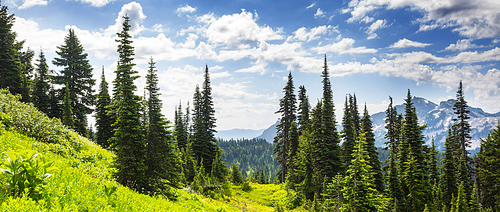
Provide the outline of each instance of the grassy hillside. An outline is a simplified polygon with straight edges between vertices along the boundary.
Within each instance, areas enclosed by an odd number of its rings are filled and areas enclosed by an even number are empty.
[[[160,195],[152,196],[140,194],[118,184],[112,177],[114,170],[112,163],[115,157],[113,153],[103,149],[97,145],[63,126],[58,119],[50,119],[31,105],[24,104],[4,90],[0,90],[0,167],[3,173],[0,174],[0,211],[141,211],[273,211],[277,205],[286,206],[290,204],[286,192],[281,185],[267,185],[251,184],[253,189],[249,192],[242,191],[240,187],[234,185],[231,189],[231,194],[219,200],[215,200],[181,189],[173,189],[169,192],[177,197],[174,202]],[[13,178],[19,177],[24,169],[30,169],[34,178],[42,180],[31,184],[29,180],[22,182]],[[26,168],[12,166],[15,163]]]

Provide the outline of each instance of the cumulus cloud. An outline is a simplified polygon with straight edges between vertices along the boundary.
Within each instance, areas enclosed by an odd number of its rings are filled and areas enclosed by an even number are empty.
[[[325,17],[325,13],[320,9],[322,8],[318,8],[315,14],[314,13],[314,18],[318,19],[319,18]]]
[[[163,29],[163,28],[162,24],[157,24],[159,23],[155,24],[154,24],[152,28],[152,31],[159,32],[164,32],[167,30]]]
[[[64,30],[42,29],[39,28],[39,24],[36,22],[31,20],[27,20],[20,17],[16,17],[16,21],[14,23],[12,30],[16,32],[19,40],[26,40],[25,47],[31,47],[31,49],[37,49],[42,47],[44,51],[54,51],[58,48],[55,47],[59,45],[64,41],[64,37],[66,33]]]
[[[182,16],[180,15],[191,13],[196,12],[197,8],[194,8],[186,4],[185,6],[180,6],[182,7],[177,8],[176,13],[180,18]]]
[[[379,37],[378,36],[375,32],[377,30],[382,28],[386,28],[387,27],[386,23],[387,23],[385,19],[384,20],[380,20],[380,19],[376,21],[369,26],[366,32],[369,36],[367,39],[369,40],[372,39]]]
[[[115,24],[111,26],[105,30],[105,33],[109,35],[113,34],[113,35],[122,30],[122,25],[124,21],[124,16],[127,15],[130,19],[129,23],[131,26],[130,30],[130,34],[133,36],[137,35],[146,28],[141,24],[146,17],[146,16],[143,12],[142,7],[140,4],[134,1],[134,2],[129,3],[122,6],[121,10],[118,15],[117,19],[115,20]]]
[[[422,43],[414,41],[409,40],[405,38],[403,38],[398,41],[390,46],[388,47],[391,48],[402,48],[417,47],[421,48],[424,47],[432,45],[433,44],[426,43]]]
[[[26,9],[31,7],[40,5],[44,6],[48,4],[49,3],[45,0],[24,0],[23,4],[17,8],[20,9]]]
[[[323,26],[319,26],[308,30],[307,28],[303,27],[300,28],[294,32],[294,36],[290,39],[293,40],[305,41],[309,42],[320,38],[319,35],[327,34],[329,30],[334,31],[338,33],[339,31],[337,30],[338,26],[337,27],[333,27],[330,25],[327,26],[325,25]]]
[[[500,35],[500,23],[499,18],[500,2],[496,0],[470,1],[464,0],[445,0],[441,1],[425,0],[406,0],[402,1],[396,0],[380,0],[376,1],[370,0],[352,0],[349,4],[349,8],[344,9],[343,11],[352,15],[348,20],[350,23],[361,20],[370,13],[380,9],[397,9],[408,8],[417,11],[421,11],[424,15],[424,17],[414,21],[421,22],[419,31],[425,31],[434,29],[439,27],[444,28],[451,28],[456,32],[463,36],[474,38],[493,38]]]
[[[350,38],[343,38],[342,40],[336,43],[328,44],[329,45],[320,46],[312,48],[312,50],[317,52],[320,53],[327,53],[332,52],[340,54],[347,54],[368,53],[376,53],[377,51],[376,49],[372,49],[364,47],[353,47],[355,40],[354,40]]]
[[[458,40],[456,44],[450,44],[447,48],[446,46],[445,51],[463,51],[467,49],[474,48],[479,48],[484,46],[480,46],[471,43],[472,39],[461,39],[463,40]]]
[[[259,42],[283,39],[279,30],[277,31],[268,26],[259,26],[256,22],[258,15],[242,10],[242,12],[238,14],[226,15],[216,19],[211,17],[207,17],[198,20],[209,24],[203,35],[208,38],[208,41],[214,44],[222,45],[226,48],[233,48],[240,49],[249,48],[251,44],[255,44]]]

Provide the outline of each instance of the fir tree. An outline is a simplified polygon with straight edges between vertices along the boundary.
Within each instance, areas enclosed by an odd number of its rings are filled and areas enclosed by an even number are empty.
[[[16,37],[16,33],[12,29],[15,19],[14,14],[9,14],[7,6],[0,5],[0,77],[0,89],[9,88],[9,91],[13,94],[22,94],[22,77],[21,62],[18,56]]]
[[[443,163],[443,174],[441,179],[443,186],[443,200],[446,207],[450,209],[451,196],[457,196],[457,185],[456,176],[457,168],[454,159],[456,148],[454,147],[453,140],[454,140],[452,130],[453,129],[449,128],[445,143],[445,149]]]
[[[384,138],[388,140],[385,144],[387,145],[384,149],[390,148],[392,154],[393,150],[396,155],[397,153],[399,136],[401,136],[398,134],[399,130],[398,128],[400,124],[400,121],[398,124],[398,116],[397,112],[396,107],[393,106],[393,101],[392,97],[389,96],[390,102],[387,110],[386,111],[385,128],[387,132],[384,136]]]
[[[52,85],[49,91],[49,110],[47,115],[51,118],[62,118],[62,110],[61,105],[56,93],[58,93],[57,92]]]
[[[388,130],[384,137],[389,141],[385,143],[387,144],[386,149],[389,148],[390,150],[390,155],[388,163],[388,173],[387,182],[388,196],[392,199],[393,211],[403,211],[404,209],[403,202],[404,204],[405,199],[401,189],[401,185],[399,177],[400,176],[398,168],[397,159],[397,152],[398,146],[399,134],[397,134],[398,129],[397,128],[399,124],[397,124],[397,112],[395,107],[393,107],[393,100],[389,95],[390,103],[386,112],[385,128]]]
[[[95,79],[92,79],[92,68],[87,58],[88,54],[84,53],[84,49],[79,40],[75,34],[73,29],[69,29],[68,35],[65,37],[64,44],[57,47],[59,49],[56,52],[59,58],[54,58],[53,64],[59,67],[64,67],[61,71],[61,75],[55,78],[55,84],[66,86],[68,86],[74,114],[73,115],[75,122],[75,130],[84,136],[86,133],[87,122],[86,115],[91,114],[93,110],[90,108],[94,105],[95,97],[93,87],[95,84]],[[66,88],[64,87],[58,92],[61,92]]]
[[[101,78],[101,82],[99,88],[99,92],[97,96],[97,100],[96,104],[95,113],[96,128],[97,132],[96,134],[97,144],[101,145],[104,148],[108,148],[109,146],[108,140],[113,136],[113,129],[111,125],[113,124],[112,120],[108,113],[108,108],[111,103],[111,98],[108,91],[108,84],[105,78],[104,68],[103,66]]]
[[[303,131],[308,127],[310,119],[309,114],[310,109],[310,105],[307,94],[306,93],[306,88],[302,85],[300,86],[299,87],[299,95],[298,93],[299,106],[298,111],[297,118],[299,129],[299,134],[302,134],[302,130]]]
[[[432,138],[432,145],[430,151],[429,158],[430,156],[429,165],[430,177],[429,179],[431,183],[434,183],[439,184],[439,174],[437,165],[438,161],[437,154],[438,156],[439,151],[437,150],[436,149],[434,142],[434,138]]]
[[[138,89],[134,84],[134,80],[138,78],[137,71],[133,70],[134,62],[133,64],[134,47],[131,46],[132,42],[129,32],[130,28],[128,16],[124,16],[123,28],[121,32],[117,33],[118,51],[119,57],[117,70],[115,71],[116,75],[117,89],[115,105],[116,122],[112,125],[115,130],[114,136],[110,140],[111,145],[116,151],[116,155],[115,166],[117,169],[115,176],[118,182],[126,186],[137,190],[145,185],[146,181],[144,173],[148,169],[144,162],[146,155],[143,131],[141,126],[140,117],[141,106],[140,97],[133,93]]]
[[[357,134],[353,120],[353,115],[350,113],[352,112],[351,107],[349,102],[350,101],[348,100],[353,98],[350,94],[348,99],[347,95],[346,98],[344,106],[344,112],[342,121],[343,131],[342,129],[341,134],[343,141],[342,146],[343,152],[342,152],[345,168],[349,167],[350,163],[351,162],[353,158],[352,154],[354,150],[355,146],[355,141]]]
[[[19,56],[20,66],[22,81],[22,87],[21,96],[22,96],[21,100],[24,102],[31,102],[32,89],[33,83],[32,76],[34,68],[32,64],[32,60],[35,54],[33,50],[32,50],[28,47],[26,51],[22,51],[22,46],[24,43],[24,41],[17,43],[17,49]]]
[[[370,121],[370,116],[367,110],[366,103],[365,105],[363,118],[361,119],[360,132],[365,134],[366,142],[366,149],[369,155],[369,164],[372,168],[374,180],[375,187],[378,192],[381,193],[384,191],[384,185],[383,176],[381,168],[380,161],[378,155],[377,147],[375,145],[375,135],[373,132],[373,124],[371,120]]]
[[[163,184],[164,180],[168,180],[171,186],[178,186],[181,180],[181,168],[180,160],[174,152],[178,152],[172,148],[178,147],[170,144],[173,139],[170,131],[168,131],[168,120],[166,120],[161,112],[162,104],[161,100],[159,98],[161,94],[159,92],[157,72],[153,58],[150,58],[146,80],[147,107],[146,110],[148,116],[146,141],[147,145],[147,155],[145,163],[147,167],[146,174],[149,180],[149,184],[154,190],[158,189],[162,189],[166,188]]]
[[[354,94],[353,96],[349,95],[349,104],[351,112],[353,124],[354,124],[354,129],[356,133],[356,137],[359,136],[360,132],[361,129],[359,112],[357,102],[356,95]]]
[[[32,98],[33,105],[39,109],[42,113],[49,114],[50,104],[50,98],[49,94],[50,84],[50,79],[48,67],[43,51],[40,50],[39,59],[37,59],[35,80]]]
[[[299,183],[298,180],[298,174],[296,171],[297,167],[294,161],[297,156],[297,154],[299,146],[299,132],[297,127],[297,123],[295,121],[291,123],[290,132],[290,142],[288,154],[287,159],[288,159],[287,166],[288,173],[287,174],[287,180],[288,184],[291,188],[295,188],[295,185]]]
[[[72,107],[69,89],[67,88],[66,87],[65,92],[63,104],[63,110],[62,123],[68,127],[72,129],[74,129],[74,120],[72,114],[73,114],[72,109],[73,111]]]
[[[313,147],[310,140],[312,140],[310,130],[313,128],[308,128],[304,131],[302,131],[302,135],[299,138],[299,146],[297,156],[294,160],[297,168],[298,182],[301,182],[297,186],[297,190],[302,193],[307,200],[312,200],[314,196],[314,189],[312,185],[313,175],[313,155],[312,157]]]
[[[481,140],[480,149],[478,156],[478,165],[480,192],[481,190],[480,197],[481,201],[480,202],[483,207],[491,209],[495,211],[500,211],[500,142],[500,121],[495,129],[491,130],[487,137]]]
[[[459,172],[459,176],[460,180],[464,181],[464,187],[467,199],[467,203],[470,199],[472,187],[471,168],[470,166],[471,162],[468,154],[467,148],[471,148],[471,138],[470,131],[471,133],[470,125],[467,120],[470,119],[468,107],[467,103],[464,98],[464,95],[462,87],[462,81],[460,81],[458,90],[456,95],[457,99],[453,107],[454,112],[457,116],[457,118],[454,118],[453,121],[458,122],[454,126],[457,132],[457,140],[459,143],[461,152],[461,156],[458,157],[459,160],[464,160],[464,169]],[[461,161],[459,166],[462,166]]]
[[[175,112],[175,132],[177,144],[178,144],[179,148],[186,148],[188,140],[188,134],[184,119],[184,113],[183,115],[181,104],[179,104],[178,108]]]
[[[290,131],[291,125],[296,119],[296,97],[294,93],[295,88],[293,83],[293,79],[291,71],[288,76],[288,80],[286,86],[283,88],[284,96],[280,101],[280,109],[275,113],[280,113],[281,115],[280,123],[276,127],[277,131],[277,135],[274,139],[274,143],[276,144],[274,151],[276,155],[276,159],[281,169],[279,173],[281,174],[280,181],[284,183],[287,172],[287,164],[288,160],[287,157],[289,149],[290,141]]]
[[[193,182],[193,180],[196,174],[196,161],[191,147],[191,143],[187,143],[186,147],[181,149],[182,160],[182,164],[185,178],[186,182],[190,182],[189,183]]]
[[[238,167],[234,161],[233,161],[232,165],[231,178],[232,182],[236,185],[241,185],[243,182],[243,178],[240,171],[239,171]]]
[[[351,162],[349,167],[346,172],[346,176],[344,180],[344,187],[342,190],[348,210],[355,211],[376,211],[377,209],[378,199],[382,197],[377,194],[374,182],[372,168],[369,164],[370,157],[366,147],[367,145],[365,135],[362,133],[356,141],[356,145],[353,154],[353,159]]]

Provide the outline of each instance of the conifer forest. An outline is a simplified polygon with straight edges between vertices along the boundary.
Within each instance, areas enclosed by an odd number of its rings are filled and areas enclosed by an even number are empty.
[[[268,184],[280,185],[285,191],[286,205],[274,204],[274,211],[366,211],[431,212],[500,211],[500,122],[486,137],[481,138],[479,151],[471,155],[471,131],[469,106],[464,96],[465,83],[457,82],[453,117],[450,121],[444,149],[438,150],[434,144],[426,145],[423,132],[428,125],[419,123],[410,89],[405,90],[404,110],[398,111],[389,95],[385,118],[386,142],[383,151],[375,146],[374,126],[367,108],[355,94],[347,94],[344,103],[334,103],[329,65],[325,54],[323,64],[315,64],[323,72],[317,77],[322,87],[321,99],[310,101],[305,85],[295,85],[294,77],[289,73],[279,98],[279,122],[274,140],[250,139],[223,140],[216,137],[216,120],[209,65],[204,66],[203,83],[192,88],[192,100],[186,105],[179,104],[174,111],[165,111],[176,115],[174,120],[168,120],[163,113],[159,78],[154,56],[149,59],[147,76],[140,76],[134,65],[135,50],[130,31],[129,16],[124,16],[124,22],[115,42],[118,55],[115,80],[108,82],[102,69],[102,76],[93,76],[88,56],[75,31],[70,28],[55,52],[58,56],[49,62],[41,49],[38,54],[23,46],[25,41],[19,41],[12,29],[15,18],[5,5],[0,7],[0,89],[17,96],[18,100],[37,109],[51,120],[55,120],[113,155],[111,174],[107,181],[112,181],[136,193],[176,202],[186,201],[178,197],[177,190],[193,192],[214,200],[231,197],[233,186],[240,186],[243,192]],[[15,173],[7,169],[6,153],[1,156],[0,205],[9,198],[32,198],[39,205],[45,197],[43,187],[29,187],[39,181],[27,180],[18,184],[13,183]],[[7,107],[1,103],[0,134],[8,129],[3,126],[12,126],[24,135],[33,137],[38,141],[55,144],[48,132],[46,141],[15,121],[6,121]],[[135,94],[138,89],[134,81],[141,77],[145,77],[146,84],[144,96]],[[67,156],[72,154],[60,144],[45,151]],[[108,202],[116,189],[105,188]],[[52,180],[55,176],[48,175],[39,182]],[[54,65],[60,70],[49,70],[48,62]],[[341,123],[337,123],[335,114],[342,114]],[[87,120],[89,115],[96,117],[94,124]],[[109,202],[110,210],[118,210]],[[95,91],[97,77],[101,79]],[[78,160],[85,160],[86,156],[81,156]],[[49,170],[50,163],[43,170]]]

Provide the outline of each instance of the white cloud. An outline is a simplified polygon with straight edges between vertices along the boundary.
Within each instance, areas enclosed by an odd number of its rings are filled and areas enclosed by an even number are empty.
[[[75,0],[77,1],[81,1],[79,2],[90,4],[95,7],[101,7],[106,5],[112,2],[114,2],[114,0]]]
[[[253,66],[246,68],[237,70],[236,72],[256,73],[258,73],[262,74],[266,73],[267,69],[266,70],[267,63],[265,62],[261,62],[257,64],[256,64]]]
[[[327,26],[325,24],[324,26],[320,26],[307,30],[307,28],[303,27],[300,28],[294,32],[294,36],[292,39],[294,40],[305,41],[309,42],[320,38],[319,37],[318,35],[327,34],[327,33],[330,28],[333,32],[334,31],[338,32],[337,27],[333,27],[330,25]]]
[[[319,18],[325,17],[325,14],[319,7],[314,15],[314,18],[318,19]]]
[[[157,24],[159,23],[155,24],[154,24],[152,28],[152,31],[157,32],[164,32],[167,30],[163,29],[163,28],[162,24]]]
[[[33,50],[37,50],[41,47],[45,51],[54,51],[57,49],[56,46],[61,45],[65,38],[66,32],[62,30],[44,29],[40,29],[38,23],[34,21],[24,19],[20,17],[16,17],[12,30],[16,32],[19,40],[26,40],[25,47],[29,47]]]
[[[453,51],[463,51],[467,49],[474,48],[479,48],[484,46],[478,46],[475,44],[473,44],[471,43],[472,39],[461,39],[463,40],[458,40],[456,44],[451,44],[447,47],[445,48],[445,52],[446,50]]]
[[[368,14],[379,9],[409,9],[422,12],[425,17],[415,20],[421,23],[419,31],[425,31],[434,29],[438,27],[447,28],[453,28],[453,30],[463,36],[474,38],[493,38],[500,35],[500,23],[498,20],[498,12],[500,9],[500,2],[496,0],[468,1],[460,0],[443,0],[441,1],[427,0],[361,0],[352,0],[349,4],[349,8],[342,10],[345,12],[350,12],[351,16],[348,20],[349,23],[361,20]]]
[[[185,6],[180,6],[182,7],[177,8],[176,13],[180,18],[182,16],[180,15],[191,13],[196,12],[197,8],[194,8],[186,4]]]
[[[137,35],[146,28],[142,25],[143,20],[147,17],[143,14],[142,6],[138,3],[134,1],[132,2],[124,5],[119,13],[114,25],[111,26],[106,29],[105,32],[108,35],[113,35],[121,31],[123,27],[122,25],[124,20],[123,16],[128,15],[129,19],[130,19],[129,23],[131,26],[130,30],[130,34],[133,36]]]
[[[309,9],[315,6],[316,3],[312,3],[312,4],[306,7],[306,9]]]
[[[403,38],[398,41],[390,46],[388,47],[391,48],[400,48],[417,47],[424,47],[432,45],[433,44],[426,43],[422,43],[414,41],[409,40],[405,38]]]
[[[24,0],[21,6],[18,7],[18,9],[27,9],[31,7],[40,5],[43,6],[47,5],[49,3],[45,0]]]
[[[318,53],[323,53],[334,52],[340,54],[348,54],[367,53],[375,53],[378,51],[375,49],[371,49],[364,47],[358,47],[354,48],[353,45],[355,41],[353,39],[349,38],[343,38],[342,40],[336,43],[334,43],[322,46],[315,47],[310,50],[312,50],[317,52]]]
[[[227,48],[233,48],[242,49],[249,48],[251,44],[255,44],[259,42],[283,39],[279,30],[277,32],[268,26],[261,27],[256,23],[256,19],[252,13],[242,10],[241,14],[225,15],[217,19],[207,18],[201,19],[205,22],[208,21],[209,25],[204,34],[208,39],[209,42],[217,45],[222,45]],[[257,17],[256,13],[255,17]]]
[[[382,28],[386,28],[387,27],[386,23],[387,23],[385,19],[383,20],[380,19],[376,21],[369,27],[368,28],[366,32],[369,36],[367,39],[373,39],[378,37],[378,35],[374,32],[377,30]]]

